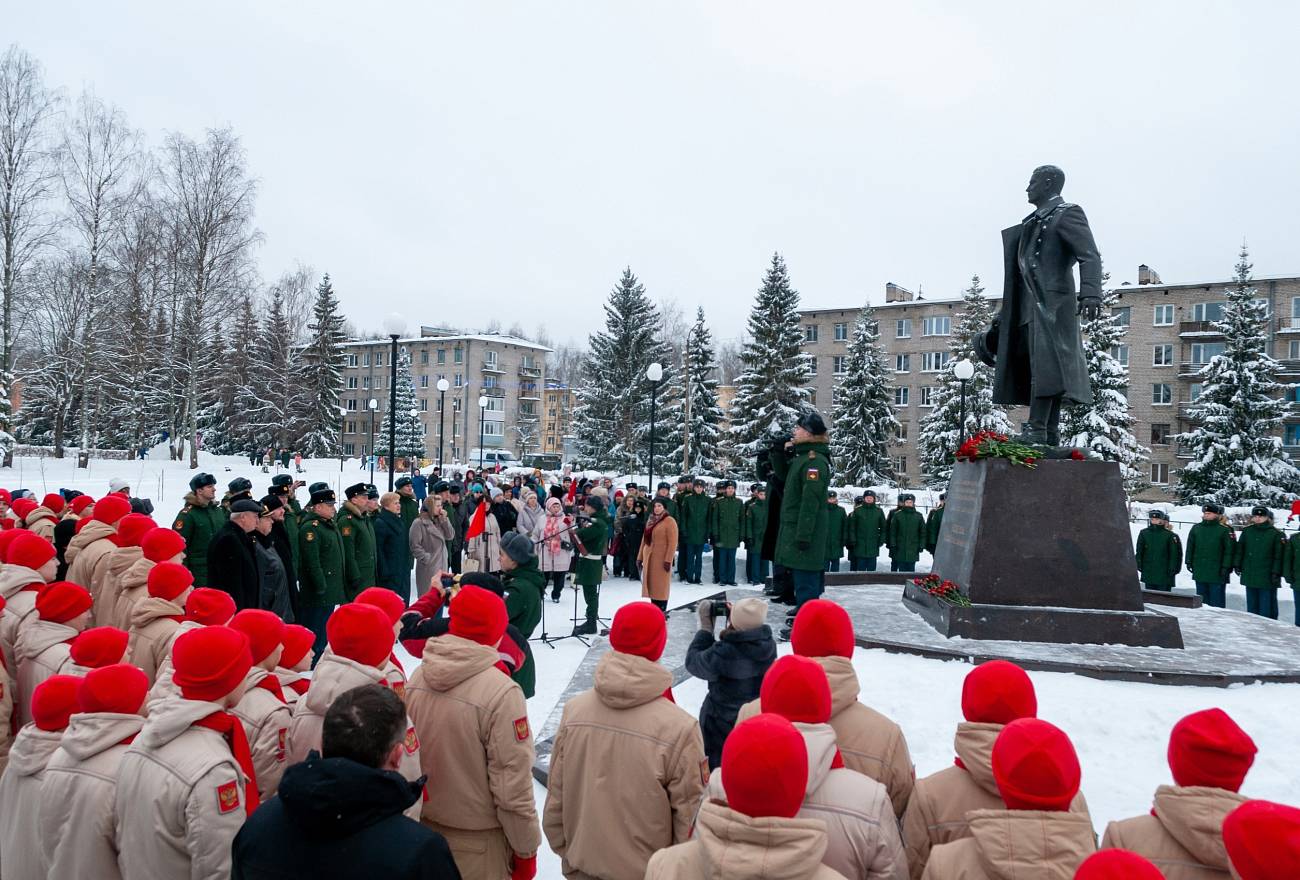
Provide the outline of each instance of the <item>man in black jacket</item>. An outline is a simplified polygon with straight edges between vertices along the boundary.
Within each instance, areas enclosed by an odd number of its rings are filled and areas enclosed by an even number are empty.
[[[373,877],[389,880],[457,880],[461,877],[444,837],[402,814],[422,797],[423,778],[411,783],[396,772],[402,758],[407,730],[405,707],[392,690],[371,684],[345,691],[330,706],[323,721],[321,753],[311,751],[306,761],[287,768],[276,796],[262,805],[241,828],[234,841],[232,879],[237,880],[280,880],[294,876],[317,879]]]
[[[259,608],[260,583],[254,546],[254,530],[263,508],[259,502],[241,498],[232,504],[230,518],[216,533],[208,547],[207,556],[208,585],[229,593],[239,610]]]

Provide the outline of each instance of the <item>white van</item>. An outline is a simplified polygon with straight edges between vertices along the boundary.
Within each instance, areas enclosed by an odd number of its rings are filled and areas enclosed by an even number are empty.
[[[472,449],[465,464],[469,467],[478,467],[480,462],[480,453],[482,456],[482,466],[488,469],[522,467],[523,463],[510,450],[496,449]]]

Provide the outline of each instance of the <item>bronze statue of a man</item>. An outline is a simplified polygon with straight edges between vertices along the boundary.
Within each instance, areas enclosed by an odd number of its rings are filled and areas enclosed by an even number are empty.
[[[1060,445],[1059,421],[1062,404],[1089,404],[1092,398],[1080,334],[1079,315],[1091,320],[1101,315],[1101,261],[1084,211],[1077,205],[1063,201],[1064,172],[1048,164],[1034,169],[1025,192],[1036,210],[1016,225],[1002,231],[1005,275],[1001,309],[989,328],[975,339],[976,352],[985,363],[995,367],[993,399],[997,404],[1030,406],[1030,414],[1018,438],[1026,443]],[[1073,269],[1077,263],[1081,280],[1076,294]]]

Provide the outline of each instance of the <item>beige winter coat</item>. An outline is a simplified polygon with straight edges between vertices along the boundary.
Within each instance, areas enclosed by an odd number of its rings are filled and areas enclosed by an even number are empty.
[[[40,837],[41,852],[50,878],[95,878],[99,880],[117,880],[120,876],[116,838],[115,795],[119,765],[127,749],[124,740],[139,733],[146,719],[136,714],[89,713],[74,715],[47,767],[38,810],[40,828],[63,829],[63,833],[47,833]]]
[[[863,774],[883,784],[889,794],[896,817],[902,818],[915,783],[915,772],[906,741],[900,727],[888,717],[858,701],[860,686],[850,659],[834,656],[813,658],[826,672],[832,694],[832,714],[830,725],[835,731],[845,767]],[[737,723],[759,713],[760,701],[755,699],[741,708]]]
[[[142,557],[131,564],[117,579],[117,595],[114,603],[107,613],[110,618],[109,624],[125,629],[130,627],[135,606],[149,597],[147,586],[148,576],[157,563]]]
[[[430,588],[433,578],[441,571],[449,570],[447,542],[455,538],[455,529],[447,515],[435,517],[422,513],[412,524],[408,534],[409,548],[416,565],[416,589],[419,596],[425,595]]]
[[[99,598],[100,604],[95,609],[95,619],[102,625],[111,625],[126,629],[129,625],[129,617],[121,618],[119,609],[122,604],[122,592],[125,588],[124,576],[136,563],[143,559],[141,547],[115,547],[104,559],[102,566],[104,572]]]
[[[533,793],[532,768],[535,751],[522,689],[495,666],[499,658],[497,650],[450,634],[427,640],[420,666],[413,673],[407,689],[407,706],[421,744],[421,758],[425,772],[437,783],[433,795],[424,805],[423,819],[441,826],[468,831],[502,831],[512,851],[525,858],[536,854],[541,837]],[[456,841],[450,841],[454,855],[459,860]]]
[[[154,707],[146,724],[120,761],[114,809],[121,874],[127,880],[158,880],[164,878],[224,878],[230,876],[232,840],[246,818],[246,780],[222,735],[194,723],[222,709],[218,703],[173,699]]]
[[[843,880],[843,875],[822,863],[827,844],[825,824],[818,819],[752,818],[710,800],[701,807],[692,841],[658,851],[650,858],[644,880],[805,880]]]
[[[10,880],[54,880],[54,875],[47,874],[41,853],[40,839],[46,831],[39,823],[37,805],[40,800],[46,766],[60,744],[63,731],[44,731],[30,724],[20,729],[13,742],[6,771],[0,781],[0,876]]]
[[[291,709],[272,692],[256,685],[263,679],[273,674],[264,669],[253,667],[246,678],[248,689],[237,705],[231,710],[242,722],[250,747],[260,799],[264,801],[276,793],[281,776],[288,765],[288,733],[291,720]]]
[[[155,682],[159,669],[168,658],[173,639],[183,622],[172,618],[184,615],[184,609],[172,601],[156,597],[147,597],[134,608],[130,623],[127,660],[145,672],[151,686]]]
[[[1003,810],[978,810],[969,814],[971,837],[938,846],[933,849],[923,875],[924,880],[1072,880],[1078,867],[1096,848],[1095,836],[1090,819],[1085,815],[1069,812]]]
[[[796,723],[808,749],[809,773],[805,801],[796,818],[822,820],[827,828],[827,849],[822,862],[847,877],[865,880],[906,880],[908,873],[907,863],[892,806],[884,786],[863,774],[845,768],[831,769],[837,749],[835,731],[827,724]],[[707,798],[719,803],[727,803],[720,769],[711,773]]]
[[[1229,863],[1222,837],[1222,824],[1227,815],[1248,799],[1238,793],[1211,787],[1181,787],[1162,785],[1156,791],[1153,814],[1108,823],[1101,847],[1127,849],[1144,856],[1162,871],[1166,880],[1222,880],[1229,877]]]
[[[956,731],[954,749],[965,768],[954,765],[917,781],[903,820],[903,831],[911,877],[920,880],[932,847],[971,836],[966,814],[975,810],[1003,810],[1004,805],[993,775],[991,764],[993,746],[1004,725],[999,724],[960,722]],[[1071,807],[1071,811],[1089,817],[1086,800],[1080,791]]]
[[[339,695],[355,687],[386,682],[383,670],[328,652],[323,654],[313,673],[308,693],[299,699],[293,707],[289,724],[287,766],[305,760],[311,750],[320,751],[324,717],[329,707]],[[415,781],[421,777],[420,741],[415,727],[408,716],[407,725],[408,729],[398,772],[408,780]],[[420,801],[406,810],[408,817],[419,820],[420,815]]]
[[[34,534],[52,543],[54,542],[54,530],[58,519],[50,508],[39,506],[28,514],[24,521],[28,530]]]
[[[16,694],[15,699],[18,722],[20,726],[31,721],[30,703],[33,692],[40,683],[57,674],[70,657],[70,647],[68,642],[80,634],[78,630],[63,624],[44,620],[34,616],[20,631],[15,649],[16,671]]]
[[[14,709],[14,682],[5,669],[0,669],[0,775],[4,772],[7,762],[12,740],[11,727]]]
[[[302,696],[290,686],[294,683],[305,680],[310,682],[310,678],[305,673],[282,667],[277,667],[275,673],[281,685],[286,703],[292,710]]]
[[[552,850],[563,859],[566,876],[591,876],[616,880],[641,880],[650,856],[661,848],[686,841],[704,786],[707,765],[699,725],[691,715],[662,696],[672,683],[672,674],[661,665],[638,656],[611,651],[602,656],[594,673],[594,687],[567,701],[551,752],[548,788],[542,824]]]
[[[103,584],[103,573],[106,569],[103,564],[116,545],[111,539],[116,533],[115,527],[92,519],[70,541],[65,553],[65,559],[68,563],[66,580],[81,585],[91,592],[95,609],[104,607],[100,594]],[[97,580],[95,576],[98,571],[101,575]]]
[[[158,666],[146,703],[148,715],[153,711],[154,706],[169,699],[180,697],[180,691],[173,681],[173,668],[171,660],[171,653],[176,641],[182,634],[204,626],[196,621],[185,620],[171,634],[162,651],[162,660]]]
[[[26,590],[27,586],[35,584],[43,586],[45,582],[37,572],[27,567],[6,564],[0,572],[0,595],[6,600],[6,607],[0,614],[0,649],[3,653],[4,662],[11,675],[16,671],[14,651],[20,629],[31,619],[35,618],[35,601],[39,590]]]
[[[500,571],[500,545],[501,531],[496,517],[490,511],[486,514],[484,530],[480,535],[468,540],[465,551],[467,561],[472,560],[476,563],[478,571],[495,572]],[[466,571],[476,570],[471,565]]]

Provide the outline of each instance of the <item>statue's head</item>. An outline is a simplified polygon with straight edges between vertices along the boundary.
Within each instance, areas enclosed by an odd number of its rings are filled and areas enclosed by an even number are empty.
[[[1060,195],[1063,189],[1065,178],[1064,172],[1058,166],[1044,165],[1033,170],[1026,192],[1028,201],[1037,205]]]

